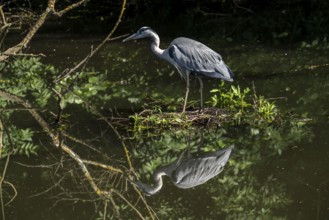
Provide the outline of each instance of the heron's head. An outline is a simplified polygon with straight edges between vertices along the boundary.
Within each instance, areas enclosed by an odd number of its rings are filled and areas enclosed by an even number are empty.
[[[155,32],[149,27],[143,27],[141,28],[135,33],[128,37],[123,40],[123,42],[127,42],[126,41],[138,39],[145,38],[153,36]]]

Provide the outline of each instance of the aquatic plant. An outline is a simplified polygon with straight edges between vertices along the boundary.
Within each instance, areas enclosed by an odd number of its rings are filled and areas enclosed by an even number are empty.
[[[48,86],[47,79],[51,78],[56,72],[55,68],[50,65],[45,65],[41,63],[39,58],[30,58],[16,59],[8,64],[2,66],[2,79],[0,85],[0,89],[21,97],[28,97],[34,101],[35,105],[39,108],[44,108],[50,100],[51,92]],[[24,117],[24,113],[26,109],[17,106],[11,101],[4,99],[0,99],[0,105],[2,109],[1,120],[4,127],[1,129],[3,133],[3,139],[1,157],[5,157],[8,153],[21,154],[28,156],[37,154],[38,145],[33,142],[33,138],[36,133],[30,128],[18,127],[10,123],[11,119],[14,115],[16,119]],[[20,115],[14,113],[16,111],[22,111]]]
[[[242,90],[239,86],[235,87],[233,84],[227,91],[223,83],[219,85],[219,89],[215,89],[211,90],[212,96],[209,102],[213,107],[219,107],[224,109],[228,109],[231,111],[238,123],[240,123],[243,121],[249,123],[258,123],[262,121],[269,123],[274,122],[279,115],[278,110],[274,102],[271,102],[262,96],[258,96],[254,91],[253,95],[250,94],[251,90],[250,88],[246,88]]]
[[[212,96],[209,103],[214,107],[216,106],[217,107],[227,109],[231,111],[242,111],[242,112],[247,108],[252,106],[251,104],[247,102],[246,98],[250,92],[250,88],[246,88],[243,90],[240,89],[240,86],[235,87],[237,86],[232,85],[228,91],[225,91],[224,82],[222,82],[219,86],[219,88],[211,90]]]

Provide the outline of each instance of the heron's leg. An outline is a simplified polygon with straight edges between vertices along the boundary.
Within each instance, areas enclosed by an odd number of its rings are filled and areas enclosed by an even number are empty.
[[[183,109],[182,113],[184,113],[186,109],[187,102],[189,91],[190,84],[189,79],[189,75],[187,72],[186,77],[186,91],[184,103]]]
[[[200,85],[200,91],[199,89],[200,95],[200,110],[199,110],[200,112],[203,108],[203,83],[201,78],[199,76],[198,78]]]

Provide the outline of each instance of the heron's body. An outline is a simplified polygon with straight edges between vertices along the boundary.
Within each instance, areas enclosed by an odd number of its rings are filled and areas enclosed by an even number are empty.
[[[148,37],[152,39],[151,50],[159,57],[166,60],[176,67],[177,70],[186,82],[186,92],[183,112],[185,111],[189,90],[189,77],[194,76],[198,78],[200,83],[201,103],[201,109],[202,107],[203,99],[202,92],[203,86],[201,78],[216,78],[232,82],[234,74],[224,62],[219,54],[205,45],[197,41],[183,37],[177,38],[172,41],[167,49],[163,50],[159,48],[160,42],[159,36],[153,30],[148,27],[142,27],[134,34],[123,41]]]
[[[188,38],[180,37],[172,41],[167,49],[170,58],[169,62],[171,62],[179,71],[184,79],[186,74],[187,73],[183,74],[181,72],[189,72],[187,74],[198,77],[214,78],[223,79],[227,81],[233,81],[232,77],[233,74],[223,61],[220,55],[208,47],[201,43],[197,41]]]
[[[186,160],[181,162],[175,171],[171,172],[170,176],[173,182],[177,187],[182,188],[189,188],[197,186],[202,184],[206,182],[210,179],[219,174],[223,169],[229,158],[232,149],[233,148],[229,147],[219,151],[206,154],[201,157],[195,158],[189,158]],[[190,175],[198,173],[200,175]]]
[[[206,182],[217,175],[222,171],[230,156],[232,150],[232,146],[223,149],[215,152],[208,153],[202,156],[195,158],[180,158],[176,161],[164,167],[158,169],[154,174],[154,179],[156,183],[154,186],[151,186],[140,182],[136,182],[136,185],[141,189],[148,195],[152,195],[156,193],[161,189],[163,184],[162,179],[162,175],[167,175],[171,180],[175,186],[185,189],[194,187],[202,184]]]

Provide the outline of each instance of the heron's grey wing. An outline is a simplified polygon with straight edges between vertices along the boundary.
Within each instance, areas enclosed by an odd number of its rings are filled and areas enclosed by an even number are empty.
[[[199,156],[199,158],[207,158],[214,157],[218,158],[218,164],[221,159],[222,163],[226,164],[229,158],[233,148],[234,148],[234,144],[231,145],[225,148],[218,150],[214,152],[209,152]]]
[[[214,161],[210,161],[206,162],[199,159],[195,159],[195,161],[189,161],[174,172],[173,172],[171,177],[175,185],[180,188],[190,188],[202,184],[206,182],[210,179],[217,175],[222,171],[223,167],[224,166],[219,166],[214,164]]]
[[[189,159],[181,163],[171,175],[171,177],[176,186],[182,188],[190,188],[202,184],[206,182],[220,173],[223,169],[229,158],[231,153],[232,147],[229,147],[222,150],[210,153],[207,154],[207,157],[201,157],[193,159]]]
[[[185,69],[192,72],[194,74],[214,78],[220,78],[228,81],[232,81],[233,74],[231,70],[226,66],[220,55],[208,47],[201,43],[187,38],[176,38],[170,45],[168,49],[169,56],[171,57],[179,68]]]

